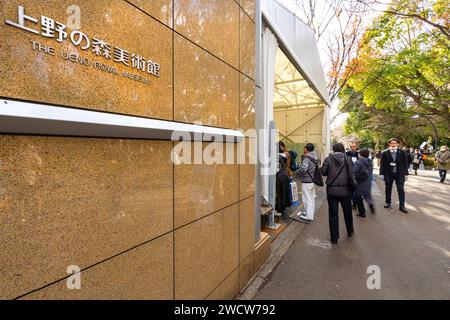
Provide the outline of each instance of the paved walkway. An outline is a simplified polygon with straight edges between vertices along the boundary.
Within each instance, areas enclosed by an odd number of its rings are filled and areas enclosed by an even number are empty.
[[[446,299],[450,299],[450,183],[438,184],[437,171],[419,171],[419,176],[411,176],[406,184],[408,215],[398,212],[397,196],[393,196],[393,209],[383,209],[384,187],[377,178],[377,182],[374,186],[374,195],[377,202],[377,214],[373,216],[369,214],[367,218],[354,217],[355,225],[355,237],[347,238],[341,211],[340,214],[340,238],[338,246],[332,246],[329,241],[328,217],[326,201],[321,208],[314,223],[305,226],[280,263],[270,276],[268,281],[256,295],[255,299]],[[378,265],[381,271],[381,289],[369,290],[367,286],[367,268],[371,265]]]

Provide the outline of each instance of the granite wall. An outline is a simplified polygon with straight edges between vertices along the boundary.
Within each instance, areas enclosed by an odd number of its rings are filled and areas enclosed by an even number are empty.
[[[194,164],[173,165],[170,156],[175,143],[170,141],[18,135],[0,134],[0,298],[47,299],[184,299],[233,298],[255,271],[254,242],[255,166],[251,164],[216,165]],[[54,105],[190,123],[200,123],[216,127],[245,130],[254,127],[255,12],[253,0],[128,0],[46,0],[3,0],[0,5],[0,94],[2,98],[23,100]],[[81,267],[81,289],[69,290],[67,268],[72,265]],[[19,5],[24,7],[23,25],[20,20]]]

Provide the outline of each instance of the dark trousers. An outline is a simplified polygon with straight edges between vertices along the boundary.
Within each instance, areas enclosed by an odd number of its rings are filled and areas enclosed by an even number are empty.
[[[287,174],[287,170],[282,167],[276,175],[276,211],[277,211],[283,214],[286,208],[291,206],[291,195],[290,180]]]
[[[420,164],[413,163],[413,169],[415,172],[416,174],[418,169],[419,169],[420,165]]]
[[[385,185],[385,191],[386,203],[391,203],[392,191],[392,189],[394,181],[395,181],[398,193],[399,198],[399,202],[401,207],[405,205],[405,190],[404,192],[405,177],[404,175],[394,174],[392,174],[392,176],[388,178],[386,178]]]
[[[329,209],[329,226],[330,230],[331,240],[335,240],[339,239],[339,214],[338,216],[339,203],[340,203],[344,214],[344,218],[347,232],[353,232],[353,227],[352,204],[352,197],[351,195],[344,197],[337,197],[327,194],[327,197]]]
[[[368,206],[373,206],[373,200],[370,194],[366,196],[360,195],[362,196],[356,196],[356,202],[359,214],[361,215],[365,215],[366,212],[364,204],[364,200],[370,205]]]
[[[362,195],[360,196],[356,196],[356,203],[358,210],[359,214],[361,215],[365,215],[366,212],[363,200],[363,196]]]
[[[441,181],[445,181],[447,173],[447,170],[439,170],[439,175],[441,179]]]
[[[355,192],[353,192],[352,195],[352,204],[353,208],[356,208],[357,207],[357,203],[358,199],[357,201],[357,195],[356,197]]]

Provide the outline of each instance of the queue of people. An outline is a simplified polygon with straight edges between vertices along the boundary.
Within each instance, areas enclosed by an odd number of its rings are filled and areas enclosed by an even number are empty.
[[[278,148],[278,161],[279,167],[276,174],[276,195],[275,208],[277,212],[281,213],[283,218],[287,217],[286,209],[290,207],[296,203],[296,188],[293,188],[292,184],[297,185],[292,181],[293,172],[298,169],[298,164],[296,163],[297,153],[293,150],[288,150],[284,142],[279,141]]]
[[[354,143],[350,144],[350,149],[347,153],[343,144],[337,143],[332,146],[332,152],[325,160],[321,167],[313,144],[309,143],[305,145],[304,152],[294,174],[300,177],[302,184],[302,194],[305,211],[300,216],[301,220],[308,223],[314,221],[315,203],[315,187],[318,173],[326,178],[326,190],[329,214],[330,241],[337,245],[339,237],[339,206],[341,206],[348,236],[352,237],[354,233],[352,206],[357,212],[356,216],[364,218],[366,214],[366,202],[371,214],[376,214],[375,206],[371,192],[373,178],[374,161],[376,161],[379,171],[380,178],[385,184],[385,200],[384,209],[392,208],[392,191],[395,182],[399,200],[399,211],[405,214],[409,213],[406,207],[405,184],[409,175],[409,169],[411,165],[415,174],[424,158],[419,149],[400,147],[400,142],[397,138],[393,138],[388,141],[388,149],[372,153],[367,149],[358,150],[358,146]],[[445,182],[447,172],[450,168],[450,152],[447,146],[442,146],[435,156],[436,167],[439,171],[440,182]]]

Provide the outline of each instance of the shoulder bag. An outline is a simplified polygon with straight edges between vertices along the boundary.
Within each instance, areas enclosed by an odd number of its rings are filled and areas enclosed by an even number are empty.
[[[305,156],[306,157],[312,161],[316,166],[315,173],[314,171],[314,176],[313,178],[308,169],[307,172],[309,176],[316,186],[323,186],[324,184],[322,175],[319,168],[319,161],[312,158],[313,157]]]

